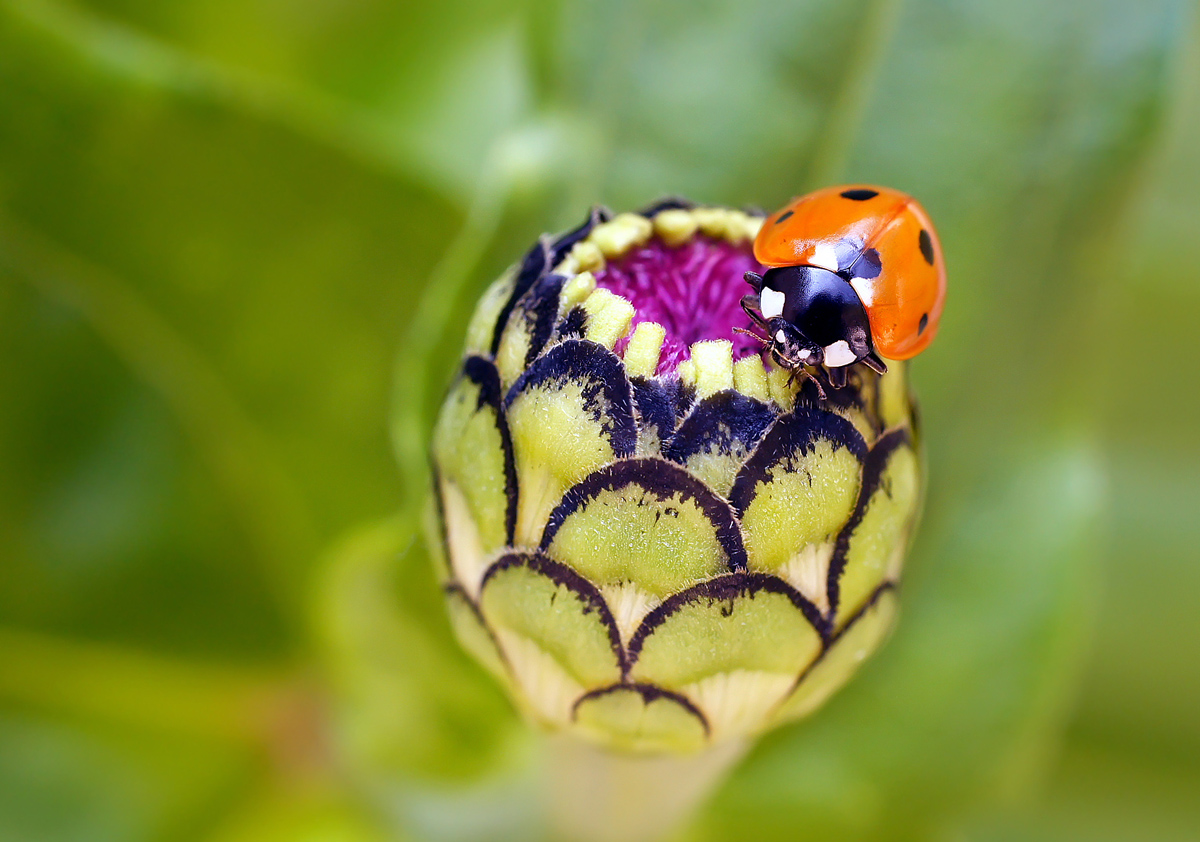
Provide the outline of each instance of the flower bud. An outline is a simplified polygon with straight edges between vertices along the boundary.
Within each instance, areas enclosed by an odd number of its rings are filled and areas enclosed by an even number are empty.
[[[846,681],[884,637],[894,620],[902,562],[919,507],[922,477],[904,363],[892,362],[884,376],[854,364],[843,389],[825,388],[764,361],[762,342],[733,329],[752,327],[740,307],[746,271],[763,272],[750,247],[763,218],[738,211],[669,201],[637,214],[594,211],[582,226],[559,237],[544,237],[484,294],[469,324],[464,358],[438,418],[433,443],[435,522],[431,535],[453,624],[464,646],[504,683],[516,704],[535,722],[615,749],[690,752],[729,738],[748,737],[811,712]]]

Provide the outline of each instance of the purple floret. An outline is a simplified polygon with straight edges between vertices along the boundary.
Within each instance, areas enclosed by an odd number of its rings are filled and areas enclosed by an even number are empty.
[[[725,339],[732,340],[735,360],[761,352],[761,345],[745,335],[734,334],[733,327],[750,328],[751,324],[740,307],[741,296],[752,290],[742,277],[746,271],[763,272],[763,267],[753,257],[749,244],[740,246],[698,235],[681,246],[672,248],[656,238],[596,273],[597,285],[630,300],[637,311],[633,326],[645,321],[657,322],[667,330],[656,374],[672,373],[688,357],[691,343],[702,340]],[[622,339],[615,350],[621,355],[628,340]]]

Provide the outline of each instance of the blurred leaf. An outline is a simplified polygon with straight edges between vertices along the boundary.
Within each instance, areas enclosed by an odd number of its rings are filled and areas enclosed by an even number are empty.
[[[485,167],[488,148],[495,138],[531,117],[534,96],[524,19],[550,10],[533,1],[514,5],[493,0],[452,0],[437,6],[369,0],[294,4],[271,2],[148,3],[137,0],[95,0],[81,5],[97,14],[89,14],[57,1],[28,4],[30,17],[90,41],[119,35],[126,42],[143,39],[151,49],[163,49],[196,68],[219,71],[238,92],[266,91],[283,108],[331,110],[340,117],[341,129],[360,130],[377,152],[406,166],[409,175],[466,201]]]
[[[134,839],[177,838],[207,823],[209,812],[223,808],[247,779],[250,767],[245,758],[223,747],[217,748],[192,740],[150,740],[114,735],[64,724],[7,714],[0,718],[0,838],[17,842],[115,842]]]
[[[262,747],[293,717],[305,694],[296,679],[276,671],[239,669],[167,659],[104,644],[69,641],[21,631],[0,630],[0,697],[71,716],[118,724],[140,730]]]
[[[1074,736],[1084,752],[1128,756],[1132,774],[1155,762],[1200,774],[1200,725],[1194,701],[1200,697],[1200,619],[1193,596],[1200,590],[1200,521],[1193,515],[1198,494],[1195,417],[1200,410],[1200,395],[1189,363],[1148,364],[1145,354],[1112,354],[1114,341],[1148,349],[1169,343],[1173,360],[1190,360],[1200,353],[1200,336],[1193,326],[1200,307],[1200,240],[1190,233],[1200,229],[1200,171],[1195,152],[1200,142],[1200,21],[1193,17],[1188,53],[1175,69],[1176,86],[1168,135],[1126,214],[1110,236],[1120,247],[1115,259],[1089,268],[1112,281],[1096,291],[1079,335],[1091,358],[1104,361],[1092,369],[1087,392],[1112,449],[1113,499],[1111,510],[1113,539],[1104,554],[1107,601],[1084,686]],[[1153,255],[1170,255],[1171,269],[1164,271]]]
[[[189,81],[188,74],[130,73],[65,34],[40,26],[3,5],[0,18],[0,111],[11,116],[0,123],[0,203],[9,217],[3,259],[6,281],[23,280],[93,330],[140,382],[132,383],[110,366],[82,381],[90,400],[78,405],[63,427],[45,428],[38,409],[7,434],[10,453],[37,441],[42,452],[91,436],[106,404],[164,400],[174,418],[148,441],[171,440],[175,424],[191,440],[179,458],[210,472],[220,489],[201,492],[204,505],[224,508],[172,538],[179,546],[216,540],[212,556],[252,556],[277,594],[294,587],[320,542],[351,520],[395,506],[400,489],[387,453],[383,421],[394,339],[405,318],[405,302],[435,259],[425,244],[447,239],[457,215],[451,206],[378,165],[316,141]],[[47,590],[54,587],[38,569],[50,559],[25,525],[54,515],[29,511],[7,514],[14,556],[36,569],[23,573]],[[9,336],[20,359],[76,364],[58,332],[49,326]],[[6,499],[25,500],[19,489],[58,485],[74,464],[49,472],[41,460],[24,461],[27,474],[5,471]],[[32,368],[6,403],[22,403],[63,381],[60,371]],[[19,321],[47,305],[11,292],[8,315]],[[116,593],[111,603],[92,606],[106,618],[119,618],[127,608]],[[168,581],[148,599],[179,600],[175,584]],[[156,497],[179,470],[174,468],[149,486]],[[75,448],[83,464],[105,457]]]
[[[886,52],[897,4],[893,1],[834,3],[806,0],[788,4],[715,0],[698,9],[689,3],[577,3],[567,6],[566,45],[558,53],[558,73],[551,81],[556,93],[593,116],[609,148],[593,166],[605,200],[620,208],[642,205],[662,195],[679,194],[710,202],[775,204],[818,184],[804,177],[831,130],[841,138],[854,138],[829,119],[844,112],[843,99],[859,96],[858,81]]]
[[[219,827],[209,838],[210,842],[381,842],[403,840],[392,833],[386,832],[378,823],[365,816],[357,804],[343,801],[318,789],[314,791],[268,793],[252,801]]]
[[[1045,793],[1041,804],[1033,809],[996,816],[969,829],[964,837],[981,842],[1016,840],[1023,842],[1056,842],[1063,839],[1085,838],[1094,842],[1121,842],[1132,839],[1151,839],[1166,842],[1189,842],[1196,838],[1196,830],[1200,825],[1200,808],[1194,795],[1200,788],[1200,778],[1193,767],[1132,760],[1127,757],[1089,750],[1067,750],[1060,771]]]

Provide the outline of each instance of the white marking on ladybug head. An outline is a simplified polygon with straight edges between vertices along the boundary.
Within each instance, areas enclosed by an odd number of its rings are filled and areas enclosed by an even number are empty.
[[[812,255],[807,262],[811,265],[819,267],[832,272],[837,272],[839,267],[836,252],[833,246],[823,242],[816,245]]]
[[[851,350],[848,343],[844,340],[840,340],[825,347],[824,351],[825,365],[829,367],[841,367],[854,363],[857,359],[855,355]]]
[[[760,308],[763,316],[768,319],[781,316],[783,311],[786,295],[782,292],[764,287],[760,294]]]
[[[782,329],[776,332],[775,338],[777,342],[782,343],[786,342],[786,334]]]

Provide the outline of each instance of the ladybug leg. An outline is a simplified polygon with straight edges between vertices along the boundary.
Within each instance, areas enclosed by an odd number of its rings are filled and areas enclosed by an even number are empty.
[[[827,401],[827,394],[818,376],[802,366],[796,366],[789,369],[790,375],[785,388],[791,388],[798,374],[812,381],[817,390],[819,401]]]
[[[841,389],[845,387],[847,382],[847,372],[846,367],[833,367],[828,370],[828,377],[830,385],[834,389]]]
[[[819,377],[815,374],[807,369],[803,369],[804,374],[813,382],[817,389],[819,401],[827,401],[827,394]]]
[[[884,374],[888,371],[886,364],[873,351],[864,357],[861,361],[878,374]]]
[[[744,275],[744,279],[754,290],[756,294],[761,293],[763,281],[763,277],[757,273],[748,271]]]
[[[769,330],[768,322],[762,315],[758,308],[759,302],[757,293],[749,293],[742,297],[740,303],[743,310],[754,324],[765,331]]]

